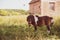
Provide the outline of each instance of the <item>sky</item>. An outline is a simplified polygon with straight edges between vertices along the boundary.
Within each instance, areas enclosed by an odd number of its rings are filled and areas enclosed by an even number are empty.
[[[32,0],[0,0],[0,9],[20,9],[29,10],[29,2]]]
[[[44,1],[52,1],[50,0],[41,0]]]
[[[29,10],[29,2],[32,0],[0,0],[0,9],[20,9]],[[44,1],[51,1],[49,0],[41,0]],[[56,0],[51,0],[54,1]]]

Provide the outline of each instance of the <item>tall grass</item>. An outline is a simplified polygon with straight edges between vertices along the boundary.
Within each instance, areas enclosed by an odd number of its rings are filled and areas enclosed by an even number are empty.
[[[0,25],[8,25],[6,26],[13,25],[18,25],[27,23],[26,20],[26,15],[22,15],[18,16],[0,16]]]
[[[60,35],[60,18],[55,17],[57,18],[54,17],[55,22],[52,28],[53,29],[51,29],[54,34],[55,35],[49,35],[47,34],[47,30],[45,26],[41,27],[38,27],[38,30],[36,31],[35,32],[33,26],[29,27],[26,20],[27,15],[21,15],[19,16],[0,16],[0,40],[58,40],[60,37],[59,33]]]

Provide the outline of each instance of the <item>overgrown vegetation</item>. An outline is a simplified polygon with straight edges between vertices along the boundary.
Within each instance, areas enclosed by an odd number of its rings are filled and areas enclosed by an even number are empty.
[[[33,26],[29,27],[27,23],[26,19],[28,12],[28,11],[23,10],[19,10],[15,9],[17,10],[11,9],[12,10],[4,9],[0,9],[0,40],[55,40],[53,39],[58,40],[59,39],[60,40],[60,16],[56,17],[55,15],[54,19],[54,23],[52,27],[51,28],[51,33],[52,31],[53,35],[48,35],[47,30],[45,26],[39,27],[38,28],[37,32],[36,30],[35,32]]]
[[[0,16],[6,16],[17,15],[27,15],[28,13],[28,11],[15,9],[9,9],[11,10],[7,9],[0,9]]]
[[[45,26],[41,27],[38,27],[38,29],[35,33],[33,26],[29,27],[26,21],[26,19],[27,15],[20,15],[18,16],[0,16],[0,40],[51,40],[56,39],[54,40],[60,39],[60,17],[58,18],[54,18],[55,21],[54,26],[53,24],[51,31],[55,34],[53,35],[49,35],[47,34],[47,30]]]

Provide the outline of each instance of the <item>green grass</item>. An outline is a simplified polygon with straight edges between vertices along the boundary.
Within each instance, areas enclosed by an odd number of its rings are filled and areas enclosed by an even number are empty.
[[[40,27],[38,27],[38,29],[35,33],[33,26],[29,27],[26,21],[26,19],[27,15],[21,15],[19,16],[0,16],[0,40],[56,40],[60,39],[60,18],[56,17],[54,17],[55,22],[54,25],[53,24],[51,31],[55,34],[53,35],[48,35],[47,30],[48,29],[44,26]]]

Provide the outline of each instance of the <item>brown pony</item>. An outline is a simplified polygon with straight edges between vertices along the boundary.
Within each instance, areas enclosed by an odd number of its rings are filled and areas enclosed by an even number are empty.
[[[52,22],[53,18],[48,16],[44,16],[40,17],[36,15],[37,19],[38,17],[37,23],[36,25],[35,19],[33,15],[29,15],[27,18],[28,25],[30,26],[32,24],[33,25],[35,30],[37,30],[37,26],[46,25],[48,31],[50,31],[50,27],[53,23],[53,20]]]

